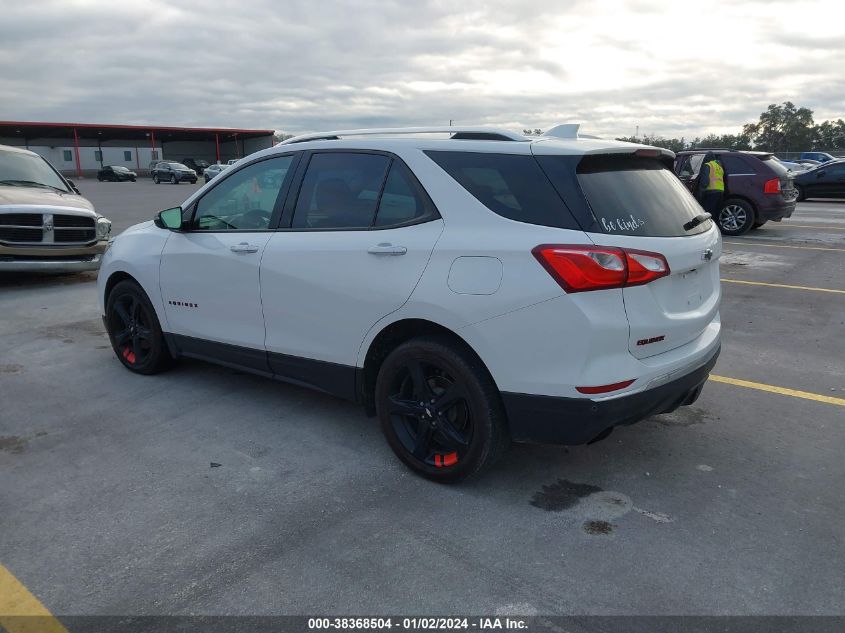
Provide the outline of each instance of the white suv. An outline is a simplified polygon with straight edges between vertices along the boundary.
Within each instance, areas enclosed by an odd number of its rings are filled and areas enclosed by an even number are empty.
[[[99,277],[99,302],[116,354],[127,369],[144,374],[156,373],[180,356],[203,359],[320,390],[359,402],[378,417],[391,448],[412,470],[439,481],[458,481],[491,464],[510,441],[579,444],[604,438],[612,429],[695,401],[720,350],[719,231],[672,172],[672,152],[651,147],[578,136],[576,126],[558,126],[544,136],[531,138],[492,128],[422,128],[334,132],[297,137],[243,160],[190,197],[181,208],[167,210],[119,235],[105,255]]]

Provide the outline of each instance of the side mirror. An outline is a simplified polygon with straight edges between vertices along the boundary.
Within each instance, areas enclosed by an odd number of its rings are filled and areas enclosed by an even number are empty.
[[[172,230],[179,230],[182,225],[182,207],[176,207],[174,208],[166,209],[161,211],[155,216],[154,223],[157,227]]]
[[[77,194],[80,194],[80,191],[73,181],[66,179],[72,191]]]

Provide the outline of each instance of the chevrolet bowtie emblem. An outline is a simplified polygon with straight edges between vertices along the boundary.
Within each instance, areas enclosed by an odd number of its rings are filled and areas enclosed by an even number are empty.
[[[707,261],[708,261],[712,260],[713,254],[713,250],[711,249],[705,249],[702,255],[702,260]]]

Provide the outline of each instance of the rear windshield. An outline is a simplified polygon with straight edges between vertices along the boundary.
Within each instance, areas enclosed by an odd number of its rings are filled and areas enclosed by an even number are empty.
[[[673,237],[697,234],[708,230],[713,223],[708,220],[689,230],[684,230],[683,225],[704,211],[666,164],[657,159],[624,155],[593,155],[581,158],[575,169],[577,183],[593,217],[592,227],[586,229],[610,234],[655,237]],[[573,159],[567,156],[544,156],[537,158],[558,190],[572,196],[576,194],[570,185]],[[570,207],[578,206],[578,201],[566,199]]]
[[[494,213],[507,218],[527,223],[554,227],[575,229],[579,227],[533,156],[489,153],[438,151],[424,152],[478,200]]]
[[[771,155],[767,155],[763,156],[757,156],[764,164],[775,172],[777,176],[785,178],[790,176],[789,169],[778,160]]]

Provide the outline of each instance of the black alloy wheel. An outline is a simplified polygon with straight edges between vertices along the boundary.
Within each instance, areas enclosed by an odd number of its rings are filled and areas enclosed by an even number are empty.
[[[143,290],[133,281],[124,281],[117,284],[108,297],[106,313],[108,333],[115,353],[123,365],[134,372],[144,374],[153,374],[165,368],[172,360],[153,307]]]
[[[427,337],[408,341],[392,352],[381,366],[376,388],[376,404],[383,431],[391,447],[400,459],[413,470],[435,481],[446,482],[460,481],[493,463],[507,445],[504,418],[498,393],[487,371],[474,355],[447,339]]]

